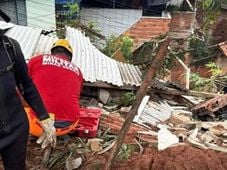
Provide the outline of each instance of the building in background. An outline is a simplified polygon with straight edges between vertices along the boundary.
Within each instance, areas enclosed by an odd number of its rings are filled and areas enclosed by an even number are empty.
[[[38,0],[40,1],[32,0],[1,0],[0,3],[0,8],[11,18],[11,22],[15,23],[15,24],[33,27],[37,27],[46,30],[54,29],[56,28],[55,9],[55,0]]]
[[[26,4],[25,0],[1,0],[0,3],[0,9],[4,11],[8,16],[10,16],[12,22],[19,25],[27,25],[27,17],[26,8]]]
[[[106,37],[110,37],[111,35],[118,36],[122,34],[143,17],[158,17],[160,18],[165,17],[162,12],[166,9],[166,5],[169,0],[112,0],[107,0],[109,1],[101,0],[82,0],[81,4],[81,8],[80,19],[83,24],[88,25],[90,21],[96,23],[96,28],[102,32],[100,33]]]
[[[27,25],[31,27],[37,27],[46,30],[55,29],[56,27],[55,7],[55,0],[26,0],[27,21]]]

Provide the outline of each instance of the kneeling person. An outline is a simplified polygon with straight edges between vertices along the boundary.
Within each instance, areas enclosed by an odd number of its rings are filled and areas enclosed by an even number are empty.
[[[51,54],[45,54],[36,56],[31,59],[28,64],[29,73],[35,84],[49,113],[54,113],[55,119],[55,128],[64,128],[69,126],[73,124],[78,121],[79,115],[79,100],[83,82],[83,78],[82,74],[80,70],[76,65],[71,62],[72,58],[72,50],[71,46],[67,40],[63,39],[58,39],[53,45],[51,49]]]

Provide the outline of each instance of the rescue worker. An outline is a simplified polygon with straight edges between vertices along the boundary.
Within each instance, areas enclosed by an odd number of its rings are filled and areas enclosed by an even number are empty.
[[[26,164],[25,162],[26,158],[26,152],[29,128],[28,120],[19,96],[19,91],[26,101],[37,114],[40,121],[40,123],[43,128],[43,132],[41,136],[37,141],[38,143],[42,143],[42,148],[44,148],[49,144],[54,147],[56,143],[55,127],[53,125],[53,121],[50,117],[34,84],[28,73],[27,65],[26,65],[22,51],[18,42],[17,41],[2,34],[5,30],[0,30],[0,56],[1,60],[0,65],[0,152],[5,170],[26,170]],[[5,27],[4,29],[9,29],[9,27]],[[2,12],[0,9],[0,15]]]
[[[54,113],[55,117],[55,128],[64,128],[69,126],[73,124],[78,121],[79,115],[79,100],[83,82],[83,78],[82,74],[80,70],[76,65],[71,62],[73,53],[72,48],[69,42],[65,39],[58,39],[53,45],[51,49],[51,54],[44,54],[36,56],[30,59],[28,65],[29,69],[29,73],[35,84],[40,94],[49,113]],[[58,130],[57,133],[58,136]]]

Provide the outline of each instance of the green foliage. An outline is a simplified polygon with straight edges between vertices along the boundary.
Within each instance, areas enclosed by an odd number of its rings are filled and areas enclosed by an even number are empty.
[[[216,77],[221,75],[222,71],[214,62],[210,62],[204,66],[206,66],[206,67],[210,69],[209,72],[211,72],[212,76],[212,77]]]
[[[106,45],[102,50],[102,52],[108,56],[112,56],[114,53],[115,52],[117,51],[121,44],[120,39],[113,35],[112,34],[108,40],[107,38]]]
[[[72,18],[74,17],[72,16],[76,14],[75,13],[79,14],[80,10],[80,8],[78,4],[79,3],[67,3],[67,4],[62,7],[64,7],[69,9],[69,17]]]
[[[78,18],[80,13],[80,9],[78,3],[68,3],[62,7],[69,9],[69,13],[67,14],[63,14],[59,15],[56,19],[56,27],[58,28],[57,35],[60,38],[65,38],[65,32],[64,28],[67,24],[67,26],[75,27],[79,21]]]
[[[95,33],[99,34],[101,31],[97,29],[97,26],[95,22],[93,21],[89,21],[87,25],[87,28],[83,31],[85,31],[85,34],[88,38],[89,36],[90,41],[95,45],[98,47],[98,45],[100,42],[100,41],[94,33]]]
[[[139,52],[139,57],[141,69],[145,72],[149,69],[150,65],[153,61],[154,58],[158,51],[160,47],[160,42],[161,42],[165,39],[165,35],[161,35],[157,37],[156,37],[149,42],[148,42],[144,44]],[[169,72],[176,64],[176,60],[177,58],[183,60],[185,52],[183,50],[179,48],[179,42],[175,42],[174,48],[173,46],[169,47],[168,53],[163,61],[162,67],[159,68],[156,75],[158,78],[162,78],[166,76]]]
[[[160,47],[160,45],[159,47],[160,42],[164,41],[165,37],[165,35],[161,35],[154,38],[148,42],[144,43],[140,50],[136,59],[137,60],[136,62],[134,58],[134,61],[136,64],[140,64],[142,70],[146,71],[145,72],[149,69],[150,65],[153,61],[153,60],[157,53]]]
[[[208,30],[211,25],[216,21],[216,19],[220,12],[221,2],[221,0],[202,0],[198,1],[199,8],[200,6],[204,11],[205,12],[204,16],[205,18],[204,17],[204,22],[202,28],[204,31]]]
[[[130,61],[131,59],[132,54],[133,40],[127,36],[125,36],[122,38],[121,51],[123,53],[124,57],[127,61]]]
[[[94,21],[89,21],[87,26],[89,30],[95,30],[96,24]]]
[[[198,76],[200,75],[196,73],[192,73],[190,79],[190,85],[192,90],[202,91],[211,92],[216,92],[218,91],[218,87],[216,82],[219,78],[222,72],[222,71],[215,63],[211,62],[205,65],[208,69],[209,67],[209,72],[211,72],[211,77],[209,78],[205,78]]]
[[[127,160],[136,149],[136,146],[131,144],[122,144],[121,148],[118,154],[118,159],[121,160]]]
[[[131,59],[132,54],[133,40],[127,36],[114,37],[116,36],[112,35],[110,35],[112,36],[106,41],[106,45],[102,51],[102,52],[108,56],[112,56],[113,54],[119,50],[121,50],[121,51],[123,54],[126,61],[130,61]]]
[[[189,46],[191,50],[191,53],[193,57],[193,59],[201,59],[207,57],[208,57],[209,51],[205,42],[195,37],[193,37],[190,39]]]
[[[184,51],[183,51],[180,49],[171,49],[165,58],[164,62],[162,66],[158,71],[159,78],[166,77],[164,76],[168,75],[170,69],[171,70],[176,64],[176,60],[179,59],[184,60]]]
[[[132,92],[128,92],[124,93],[120,100],[120,105],[123,106],[128,106],[132,105],[132,104],[135,100],[136,99],[136,95]]]

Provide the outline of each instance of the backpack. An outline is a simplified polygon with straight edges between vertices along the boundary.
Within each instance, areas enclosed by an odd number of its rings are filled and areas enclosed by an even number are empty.
[[[6,67],[2,69],[0,69],[0,76],[1,76],[8,72],[9,71],[13,71],[17,85],[18,88],[22,95],[23,93],[23,87],[19,79],[19,76],[17,76],[17,72],[15,72],[15,59],[17,56],[16,48],[13,41],[11,39],[4,35],[1,35],[2,40],[4,49],[7,55],[8,59],[10,62],[10,64]]]
[[[4,68],[2,69],[0,69],[0,76],[1,76],[7,72],[13,70],[15,62],[16,52],[15,47],[11,39],[10,39],[6,36],[2,35],[4,36],[1,36],[3,44],[4,49],[7,55],[8,59],[10,62],[10,64]]]

